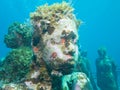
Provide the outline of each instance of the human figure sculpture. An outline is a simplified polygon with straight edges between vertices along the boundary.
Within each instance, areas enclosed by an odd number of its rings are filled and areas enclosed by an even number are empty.
[[[78,43],[77,45],[78,37],[78,29],[80,22],[81,21],[77,20],[73,12],[74,9],[67,3],[65,2],[61,2],[63,3],[56,3],[52,5],[45,5],[38,7],[36,11],[30,14],[30,18],[33,29],[32,39],[31,46],[32,44],[33,55],[30,72],[26,75],[25,79],[21,82],[25,84],[21,86],[26,89],[20,89],[23,90],[71,90],[72,88],[76,88],[72,90],[92,90],[90,86],[91,86],[89,79],[84,73],[74,72],[74,70],[75,64],[78,59]],[[20,84],[17,84],[12,88],[20,86]],[[59,85],[62,84],[62,89],[60,89],[58,85]],[[62,83],[58,83],[58,82],[60,78]],[[9,87],[14,86],[12,85],[8,85]],[[68,85],[70,84],[71,86]],[[7,90],[9,89],[4,89]]]
[[[107,57],[106,48],[103,47],[98,49],[98,53],[99,57],[96,59],[96,63],[97,75],[97,84],[101,90],[118,90],[117,81],[116,66],[112,60],[108,55]]]

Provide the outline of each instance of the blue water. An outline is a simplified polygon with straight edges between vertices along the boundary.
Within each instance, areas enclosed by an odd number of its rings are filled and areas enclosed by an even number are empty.
[[[90,60],[92,70],[95,72],[95,60],[97,57],[97,49],[101,46],[105,46],[107,49],[108,54],[114,59],[115,63],[119,66],[120,60],[120,0],[73,0],[72,3],[72,4],[75,9],[75,13],[78,19],[80,19],[84,22],[83,23],[79,29],[80,43],[82,47],[81,48],[88,51],[88,56]],[[7,32],[7,29],[9,25],[15,21],[23,22],[28,20],[29,18],[29,13],[34,11],[37,6],[47,3],[50,4],[57,2],[61,2],[63,0],[0,0],[0,58],[2,58],[6,56],[10,49],[6,48],[6,47],[3,41],[4,37],[4,36]]]

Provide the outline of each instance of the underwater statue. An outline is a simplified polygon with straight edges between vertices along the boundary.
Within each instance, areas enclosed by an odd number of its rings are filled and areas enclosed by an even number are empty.
[[[99,86],[100,90],[118,90],[117,80],[116,67],[116,66],[111,58],[108,56],[106,52],[106,48],[103,47],[98,49],[98,53],[99,57],[96,59],[96,63],[97,75],[97,85]]]
[[[78,57],[78,52],[79,54],[78,47],[78,43],[77,45],[78,37],[78,31],[79,21],[78,21],[73,13],[73,8],[67,3],[64,2],[60,4],[58,3],[57,3],[50,6],[46,5],[38,7],[38,8],[35,12],[31,13],[31,21],[33,25],[34,29],[33,37],[32,41],[32,45],[35,59],[33,61],[33,72],[30,77],[31,77],[28,81],[33,81],[33,85],[34,83],[34,82],[37,78],[37,83],[38,83],[42,84],[37,88],[41,88],[44,90],[77,90],[79,89],[72,89],[77,87],[72,87],[75,85],[77,85],[78,86],[80,90],[93,90],[89,87],[88,86],[88,82],[90,86],[90,82],[86,75],[85,75],[81,73],[74,72],[76,61],[77,63]],[[58,88],[55,88],[59,79],[55,83],[55,79],[57,78],[61,78],[61,84],[59,82],[58,85],[59,85]],[[36,73],[38,73],[39,74],[35,76]],[[31,80],[32,77],[34,80]],[[59,86],[61,85],[61,89]],[[54,82],[55,84],[54,85],[53,84]],[[43,85],[45,86],[40,86]],[[74,75],[74,79],[73,77]],[[82,81],[83,79],[83,83]]]
[[[30,67],[30,71],[26,76],[21,82],[17,84],[12,84],[6,85],[5,84],[3,88],[13,88],[13,90],[17,90],[16,88],[20,88],[19,89],[20,90],[92,90],[90,81],[86,74],[82,72],[76,72],[75,70],[75,66],[77,62],[79,56],[78,43],[77,45],[78,37],[78,30],[77,32],[80,22],[80,21],[76,19],[75,15],[73,13],[73,9],[68,3],[64,2],[60,3],[56,3],[52,5],[45,5],[38,7],[36,11],[30,14],[30,17],[33,28],[32,42],[32,46],[33,54],[32,61]],[[15,34],[16,36],[16,31]]]
[[[44,90],[50,90],[53,88],[52,85],[52,80],[53,82],[55,81],[51,78],[54,76],[56,76],[60,77],[64,75],[69,74],[73,71],[75,62],[76,59],[77,61],[78,55],[78,47],[76,43],[78,39],[77,28],[78,21],[76,19],[73,13],[73,8],[68,5],[67,3],[63,2],[64,3],[60,4],[57,3],[50,6],[46,5],[38,7],[38,9],[30,15],[31,21],[33,25],[34,30],[33,35],[32,42],[32,46],[34,53],[34,57],[32,69],[33,69],[31,74],[30,77],[29,81],[33,81],[32,82],[36,80],[35,84],[36,83],[40,83],[39,89],[40,88],[42,88]],[[35,74],[37,73],[38,75]]]

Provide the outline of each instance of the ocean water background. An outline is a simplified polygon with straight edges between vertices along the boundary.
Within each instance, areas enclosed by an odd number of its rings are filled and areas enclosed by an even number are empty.
[[[97,57],[97,49],[102,46],[105,46],[107,49],[108,54],[113,58],[119,69],[120,69],[120,26],[120,0],[70,0],[66,0],[71,3],[71,4],[75,9],[75,13],[78,19],[81,19],[83,22],[79,29],[80,42],[82,51],[83,50],[87,50],[88,52],[88,57],[90,61],[92,72],[95,73],[95,60]],[[51,4],[55,3],[56,2],[60,2],[63,0],[0,0],[0,58],[4,58],[10,50],[5,45],[3,41],[5,33],[6,34],[7,34],[7,30],[10,24],[16,21],[23,22],[28,21],[29,19],[29,13],[34,11],[36,8],[38,6],[46,3]]]

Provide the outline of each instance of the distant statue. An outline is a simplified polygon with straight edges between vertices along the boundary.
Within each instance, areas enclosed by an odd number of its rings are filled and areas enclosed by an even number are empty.
[[[100,89],[103,90],[118,90],[117,79],[116,66],[110,57],[108,57],[106,52],[106,48],[103,47],[98,49],[98,53],[99,57],[96,59],[96,63],[97,75],[97,83]]]

